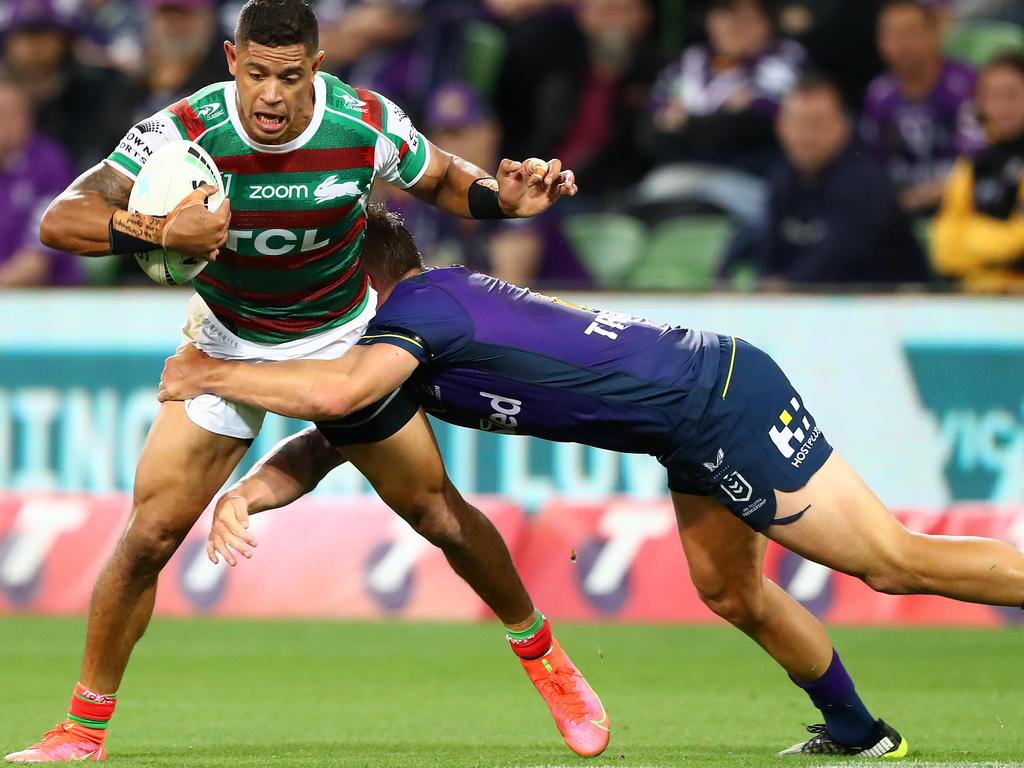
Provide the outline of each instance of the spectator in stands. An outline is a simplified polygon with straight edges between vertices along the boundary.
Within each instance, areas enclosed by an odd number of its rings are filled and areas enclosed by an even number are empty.
[[[691,46],[684,51],[681,60],[663,73],[656,88],[653,121],[658,138],[659,156],[681,160],[701,160],[738,167],[755,172],[763,172],[775,146],[773,122],[783,97],[795,83],[804,60],[804,52],[797,44],[777,39],[770,7],[765,0],[712,0],[707,16],[708,43]]]
[[[142,120],[170,104],[214,82],[225,80],[229,77],[217,23],[213,0],[142,0],[146,13],[146,23],[144,53],[134,81],[128,92],[130,103],[130,124]]]
[[[422,22],[421,11],[422,0],[381,0],[377,2],[362,1],[348,4],[336,17],[327,16],[321,19],[321,44],[327,53],[324,65],[325,69],[356,85],[385,92],[415,117],[421,114],[418,96],[428,90],[423,79],[430,76],[429,54],[424,55],[433,42],[420,34]]]
[[[436,208],[422,203],[410,195],[391,186],[381,188],[388,196],[388,208],[402,213],[411,231],[416,232],[417,242],[427,263],[432,266],[448,266],[457,262],[484,271],[489,270],[488,254],[490,238],[500,222],[457,218],[440,213]],[[476,93],[463,82],[451,81],[437,89],[430,100],[423,125],[432,142],[482,167],[496,166],[501,134],[500,128]]]
[[[779,30],[781,34],[800,43],[806,50],[811,64],[816,70],[826,72],[836,81],[844,96],[845,103],[852,108],[860,109],[868,83],[882,71],[882,64],[875,50],[876,25],[882,0],[783,0],[779,13]]]
[[[556,220],[549,217],[530,221],[483,221],[458,219],[445,215],[405,194],[388,187],[389,207],[402,212],[422,249],[427,262],[434,265],[461,263],[518,284],[534,286],[555,283],[561,286],[590,287],[587,275],[558,232]],[[433,142],[482,167],[497,166],[501,133],[500,128],[478,95],[464,83],[452,81],[435,90],[427,109],[425,127]]]
[[[637,141],[639,124],[644,115],[651,86],[663,62],[651,40],[652,12],[647,0],[579,0],[573,18],[556,9],[540,16],[528,16],[510,27],[508,49],[497,93],[497,110],[506,133],[505,154],[512,157],[527,156],[559,157],[575,171],[583,197],[601,198],[641,179],[646,169]],[[538,58],[537,51],[550,45],[559,55]],[[515,11],[530,10],[517,4],[512,4]]]
[[[934,259],[937,270],[945,275],[962,280],[965,287],[972,291],[1024,293],[1024,53],[1014,52],[997,56],[982,70],[978,91],[978,108],[990,144],[975,157],[959,159],[951,175],[935,226]]]
[[[904,209],[916,215],[933,213],[938,205],[946,178],[957,156],[979,149],[982,137],[971,109],[976,74],[966,64],[943,59],[941,53],[941,24],[935,9],[922,0],[890,0],[883,9],[878,26],[878,47],[889,70],[871,84],[865,101],[862,133],[869,150],[885,165],[896,187]]]
[[[75,166],[80,170],[92,165],[116,143],[130,124],[125,115],[124,78],[114,70],[80,64],[74,59],[73,42],[78,30],[78,20],[54,0],[4,0],[12,3],[10,21],[3,42],[3,65],[20,84],[30,100],[38,129],[59,142],[71,155]],[[82,120],[88,114],[88,130],[82,130]]]
[[[0,169],[0,288],[76,283],[79,279],[78,264],[72,255],[49,250],[39,242],[39,222],[43,212],[54,196],[60,193],[73,177],[70,163],[64,151],[51,140],[34,132],[29,102],[17,83],[10,76],[0,75]]]
[[[839,91],[831,81],[817,76],[806,76],[785,100],[778,121],[778,133],[789,164],[771,186],[768,229],[761,247],[759,272],[769,285],[828,284],[880,284],[927,280],[926,261],[884,169],[857,149]]]
[[[680,61],[664,71],[655,87],[648,138],[649,152],[660,162],[671,159],[675,164],[655,171],[640,188],[638,201],[645,204],[700,203],[729,212],[743,221],[756,223],[764,205],[764,177],[779,158],[773,125],[781,100],[796,81],[804,61],[804,51],[798,44],[777,39],[769,0],[712,0],[706,19],[708,43],[693,45],[684,51]]]

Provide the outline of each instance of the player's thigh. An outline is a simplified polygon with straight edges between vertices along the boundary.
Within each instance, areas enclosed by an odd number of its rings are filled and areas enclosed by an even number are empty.
[[[133,520],[158,518],[168,528],[187,528],[191,526],[234,470],[248,448],[249,441],[212,433],[193,423],[186,414],[183,402],[168,402],[162,404],[145,442],[137,467],[135,479]]]
[[[721,600],[739,593],[748,594],[760,591],[763,577],[763,562],[767,539],[756,532],[713,497],[671,493],[681,540],[692,581],[705,600]]]
[[[340,453],[365,476],[385,503],[401,515],[414,514],[433,499],[442,496],[447,483],[443,461],[432,429],[424,412],[420,409],[405,425],[388,438],[372,443],[339,447]]]
[[[775,519],[792,522],[771,525],[765,534],[774,541],[808,559],[849,574],[863,577],[882,566],[888,566],[898,561],[909,536],[908,532],[840,455],[835,451],[803,488],[789,493],[776,492],[777,513]]]

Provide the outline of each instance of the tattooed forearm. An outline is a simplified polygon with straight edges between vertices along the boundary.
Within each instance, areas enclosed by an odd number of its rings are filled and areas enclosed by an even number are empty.
[[[112,220],[112,227],[117,231],[156,245],[161,245],[164,218],[118,210],[114,214]]]
[[[116,171],[107,164],[102,163],[87,171],[72,184],[67,192],[90,193],[98,195],[110,206],[121,209],[126,209],[134,182],[123,174]]]
[[[49,247],[83,255],[104,255],[110,253],[110,227],[113,213],[126,210],[134,181],[105,164],[100,164],[85,172],[51,203],[43,217],[40,230],[40,240]]]

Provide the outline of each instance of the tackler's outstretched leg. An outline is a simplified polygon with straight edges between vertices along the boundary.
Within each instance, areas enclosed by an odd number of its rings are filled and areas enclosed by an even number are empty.
[[[858,577],[874,589],[889,594],[932,594],[972,603],[1014,607],[1024,606],[1024,554],[1007,542],[987,538],[929,535],[910,531],[897,520],[838,453],[834,453],[802,489],[791,493],[777,493],[777,520],[804,512],[793,524],[770,526],[766,535],[795,553],[838,571]]]

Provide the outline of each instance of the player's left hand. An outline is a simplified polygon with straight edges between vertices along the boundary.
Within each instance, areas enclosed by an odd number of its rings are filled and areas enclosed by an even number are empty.
[[[250,560],[253,554],[252,549],[257,547],[257,542],[249,530],[249,502],[244,496],[230,492],[218,500],[214,512],[207,547],[208,558],[215,564],[219,564],[218,553],[224,557],[229,566],[234,567],[237,563],[235,552]]]
[[[202,385],[207,369],[215,361],[193,344],[187,343],[180,346],[174,355],[166,359],[159,386],[158,397],[159,402],[174,401],[181,401],[193,398],[203,393]]]
[[[573,197],[578,192],[573,171],[563,170],[561,161],[557,159],[547,161],[545,170],[544,162],[534,157],[522,162],[506,159],[502,160],[496,177],[501,208],[508,217],[524,218],[535,216],[547,210],[562,196]],[[535,172],[539,169],[545,171],[543,174]]]

